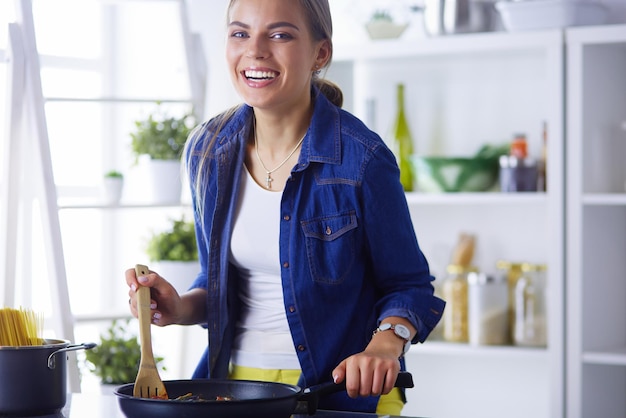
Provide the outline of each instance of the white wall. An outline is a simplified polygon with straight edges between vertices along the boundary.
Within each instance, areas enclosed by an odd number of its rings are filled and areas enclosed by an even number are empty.
[[[190,19],[193,30],[201,33],[209,67],[207,84],[208,88],[207,93],[205,118],[212,116],[241,101],[233,89],[225,63],[224,50],[226,22],[225,11],[229,0],[190,0]],[[355,10],[362,10],[367,7],[371,9],[378,5],[385,4],[385,0],[330,0],[334,22],[334,40],[335,44],[355,43],[367,36],[365,31],[359,21],[363,19],[364,12],[356,13]],[[597,2],[606,5],[610,10],[608,24],[626,23],[626,0],[586,0],[590,2]],[[412,20],[412,24],[405,34],[405,38],[419,38],[424,36],[424,30],[420,27],[419,15],[415,14]],[[423,4],[424,0],[410,1],[403,1],[404,5]],[[396,5],[403,2],[397,0],[393,0]]]

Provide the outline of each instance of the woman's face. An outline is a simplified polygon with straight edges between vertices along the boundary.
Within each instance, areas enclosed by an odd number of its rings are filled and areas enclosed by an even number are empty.
[[[308,104],[310,93],[310,84],[313,70],[323,67],[329,57],[330,47],[328,41],[313,41],[305,16],[298,3],[292,0],[238,0],[233,3],[228,16],[228,34],[226,48],[226,56],[232,80],[236,89],[246,103],[251,106],[266,109],[294,109],[301,100]]]

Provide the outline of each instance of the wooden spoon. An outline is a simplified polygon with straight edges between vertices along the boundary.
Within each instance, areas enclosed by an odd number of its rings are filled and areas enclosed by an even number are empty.
[[[137,397],[146,398],[168,399],[167,391],[159,375],[154,358],[151,339],[151,314],[150,303],[151,301],[150,288],[145,286],[140,285],[137,291],[137,304],[139,324],[140,328],[139,330],[141,349],[141,357],[140,364],[133,390],[133,396]],[[135,267],[137,277],[145,275],[149,273],[148,267],[143,265],[138,264]]]

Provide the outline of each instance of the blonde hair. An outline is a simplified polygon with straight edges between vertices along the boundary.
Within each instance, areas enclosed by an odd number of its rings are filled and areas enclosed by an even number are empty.
[[[238,105],[220,114],[209,123],[202,124],[194,129],[187,140],[183,154],[183,170],[190,179],[190,186],[194,189],[195,199],[196,217],[202,224],[204,220],[204,203],[202,197],[208,182],[204,181],[208,175],[208,170],[211,151],[222,128],[242,105]],[[330,51],[329,58],[323,68],[314,72],[312,76],[312,83],[317,89],[322,94],[332,103],[339,107],[343,106],[343,94],[341,90],[335,83],[320,77],[321,70],[327,69],[332,60],[333,48],[332,39],[333,29],[331,12],[328,0],[294,0],[302,9],[307,20],[309,30],[315,42],[326,40],[329,44]],[[208,144],[201,150],[197,150],[197,144],[205,136],[201,133],[208,128],[211,132],[211,138]],[[194,155],[200,153],[196,167],[192,168],[189,163]],[[227,9],[227,14],[238,0],[230,0]]]

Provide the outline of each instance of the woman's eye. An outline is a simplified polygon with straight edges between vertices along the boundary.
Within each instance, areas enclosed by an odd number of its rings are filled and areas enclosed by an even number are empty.
[[[272,39],[287,40],[294,38],[289,34],[287,33],[275,33],[270,36]]]
[[[236,31],[231,33],[231,37],[236,38],[246,38],[247,36],[247,34],[245,32],[241,31]]]

